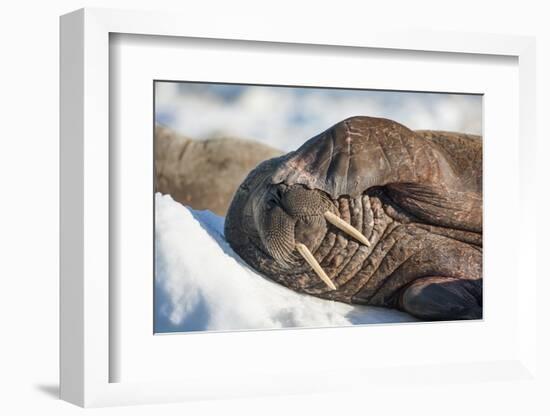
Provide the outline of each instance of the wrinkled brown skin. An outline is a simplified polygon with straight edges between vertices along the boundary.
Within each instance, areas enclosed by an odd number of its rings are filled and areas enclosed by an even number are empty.
[[[249,265],[271,279],[298,292],[343,302],[397,308],[425,320],[481,319],[482,315],[482,145],[480,136],[444,132],[422,131],[414,132],[391,120],[366,117],[352,117],[341,122],[303,144],[298,150],[264,162],[251,172],[236,192],[226,217],[225,236],[232,248]],[[327,222],[322,215],[327,209],[339,216],[363,233],[371,243],[370,247],[361,244]],[[334,291],[323,283],[295,249],[296,242],[305,244],[337,287]]]
[[[281,155],[280,151],[260,143],[234,138],[216,138],[201,140],[193,140],[175,133],[174,131],[162,126],[155,126],[155,191],[170,195],[177,201],[192,208],[202,210],[207,209],[219,215],[225,216],[233,194],[248,173],[262,161]]]

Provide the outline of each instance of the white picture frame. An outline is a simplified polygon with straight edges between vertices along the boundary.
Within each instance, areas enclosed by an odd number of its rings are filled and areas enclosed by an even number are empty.
[[[281,30],[278,25],[258,25],[253,23],[236,31],[228,21],[207,27],[185,15],[100,9],[83,9],[61,17],[61,327],[60,352],[61,398],[81,406],[98,406],[191,400],[201,398],[241,397],[272,394],[331,391],[389,382],[397,377],[403,382],[414,383],[452,378],[475,383],[485,379],[522,380],[536,376],[536,310],[535,229],[535,216],[526,214],[528,206],[535,204],[532,177],[534,171],[535,113],[535,45],[534,38],[502,35],[382,31],[362,28],[340,32]],[[146,381],[113,377],[113,369],[122,358],[119,349],[111,348],[120,328],[111,321],[117,309],[113,293],[117,290],[108,279],[116,266],[109,249],[112,229],[117,218],[112,216],[110,184],[117,162],[110,153],[110,137],[113,133],[110,123],[110,38],[112,34],[159,36],[163,39],[188,38],[223,40],[227,42],[276,43],[282,50],[291,45],[327,46],[334,50],[400,50],[449,54],[468,54],[474,61],[476,55],[506,56],[517,59],[519,93],[517,111],[519,146],[517,188],[518,204],[514,208],[521,218],[516,237],[518,243],[514,249],[518,267],[523,271],[515,301],[514,318],[519,322],[511,339],[518,344],[496,355],[494,360],[472,356],[455,362],[440,358],[437,364],[420,360],[415,364],[414,377],[410,375],[411,361],[401,367],[377,366],[371,363],[352,368],[344,364],[306,370],[278,363],[280,370],[247,374],[245,368],[233,368],[215,372],[195,370],[186,376],[162,379],[152,374]],[[327,337],[342,336],[341,331],[331,330],[291,331],[283,337],[306,342],[327,342]],[[222,340],[236,350],[242,344],[262,337],[262,331]],[[366,332],[359,328],[346,335],[360,342]],[[464,327],[452,325],[444,328],[450,336]],[[203,346],[220,342],[207,334]],[[171,337],[163,337],[162,344],[177,342]],[[137,345],[138,356],[143,352]]]

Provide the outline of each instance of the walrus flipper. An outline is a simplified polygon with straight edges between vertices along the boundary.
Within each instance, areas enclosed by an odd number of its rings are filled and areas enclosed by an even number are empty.
[[[481,233],[482,227],[482,197],[478,192],[452,190],[440,185],[412,183],[387,184],[386,189],[392,201],[423,222],[434,225]]]
[[[414,316],[424,320],[429,320],[482,319],[482,279],[472,280],[433,276],[418,279],[404,289],[400,297],[399,304],[400,309],[409,313]]]

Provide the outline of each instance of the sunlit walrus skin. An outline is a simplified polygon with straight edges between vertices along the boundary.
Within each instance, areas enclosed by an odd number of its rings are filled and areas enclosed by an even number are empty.
[[[351,117],[312,138],[295,151],[262,163],[250,173],[235,193],[226,218],[225,236],[234,251],[250,266],[269,278],[295,291],[342,302],[397,308],[423,320],[480,319],[482,315],[482,142],[479,136],[445,132],[413,131],[391,120],[367,117]]]

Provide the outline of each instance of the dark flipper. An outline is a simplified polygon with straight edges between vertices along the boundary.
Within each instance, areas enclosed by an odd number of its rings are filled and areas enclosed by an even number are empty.
[[[482,319],[482,279],[472,280],[433,276],[421,278],[415,281],[403,290],[399,303],[400,308],[414,316],[424,320],[457,320]]]
[[[412,183],[399,183],[386,186],[388,193],[394,202],[425,223],[435,225],[468,231],[481,233],[482,227],[482,196],[479,192],[453,190],[440,185]]]

